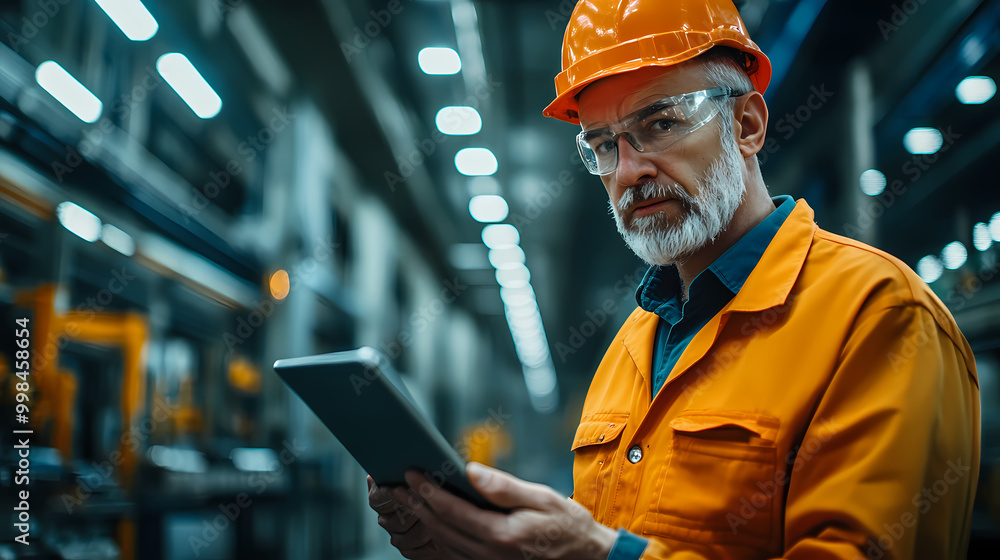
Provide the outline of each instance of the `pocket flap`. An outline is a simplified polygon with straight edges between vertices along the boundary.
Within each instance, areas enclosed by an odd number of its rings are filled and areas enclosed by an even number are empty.
[[[702,432],[718,428],[737,427],[752,432],[764,441],[773,443],[777,437],[777,433],[780,422],[777,418],[738,411],[712,410],[714,411],[688,411],[669,421],[669,425],[674,431],[689,432]]]
[[[627,413],[621,414],[603,413],[588,417],[581,422],[576,432],[571,450],[575,450],[583,446],[610,443],[622,433],[629,415]]]

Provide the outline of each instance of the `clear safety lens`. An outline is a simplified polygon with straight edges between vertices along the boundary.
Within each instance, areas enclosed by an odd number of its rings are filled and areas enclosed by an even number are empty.
[[[714,88],[661,99],[629,115],[614,125],[580,132],[577,136],[578,150],[589,172],[596,175],[607,175],[614,171],[618,164],[618,137],[624,137],[638,152],[656,152],[665,150],[684,137],[709,122],[719,111],[718,104],[706,102],[711,98],[734,95],[728,88]]]

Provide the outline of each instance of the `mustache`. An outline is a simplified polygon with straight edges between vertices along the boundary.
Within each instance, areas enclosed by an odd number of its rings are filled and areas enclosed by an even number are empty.
[[[677,184],[664,185],[653,181],[649,181],[640,185],[633,186],[626,189],[616,203],[612,203],[612,213],[617,209],[617,214],[624,219],[631,215],[637,206],[641,205],[650,200],[657,199],[675,199],[680,201],[685,208],[697,210],[698,206],[697,200],[692,197],[681,187]]]

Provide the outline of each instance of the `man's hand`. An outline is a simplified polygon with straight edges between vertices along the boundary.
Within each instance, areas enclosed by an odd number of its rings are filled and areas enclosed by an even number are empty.
[[[369,493],[369,506],[379,514],[378,521],[379,525],[388,532],[391,538],[390,542],[406,558],[413,560],[431,560],[439,557],[437,548],[426,529],[412,510],[396,500],[392,488],[377,486],[372,478],[368,476],[367,481]]]
[[[554,559],[603,560],[608,556],[616,538],[616,531],[597,523],[584,507],[562,496],[547,486],[523,481],[507,473],[471,462],[466,469],[472,485],[491,503],[513,510],[508,514],[483,510],[435,485],[424,476],[412,471],[406,474],[409,489],[397,488],[393,490],[395,499],[418,517],[428,538],[437,549],[434,558],[490,560],[536,558]]]

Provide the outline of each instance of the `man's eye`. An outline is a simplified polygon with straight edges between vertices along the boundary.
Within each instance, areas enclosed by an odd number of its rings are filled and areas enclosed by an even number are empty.
[[[647,124],[647,130],[650,132],[667,132],[676,125],[675,121],[668,119],[656,119]]]
[[[615,148],[615,144],[614,140],[610,139],[606,139],[602,141],[593,143],[595,144],[593,148],[596,153],[600,155],[605,155],[613,152]]]

